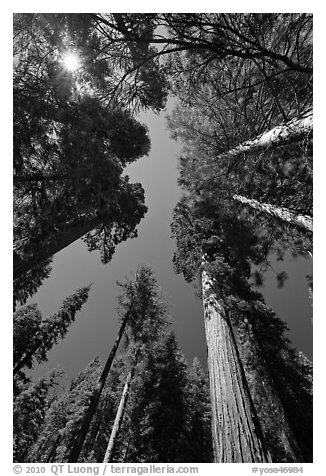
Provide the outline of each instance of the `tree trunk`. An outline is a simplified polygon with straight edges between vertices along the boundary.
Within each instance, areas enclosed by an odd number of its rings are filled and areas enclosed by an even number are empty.
[[[119,405],[114,422],[109,441],[103,461],[103,463],[111,462],[112,454],[117,436],[121,426],[126,405],[128,397],[129,388],[132,380],[133,373],[135,368],[135,364],[134,364],[127,377],[123,390]]]
[[[275,145],[281,145],[287,143],[300,141],[303,137],[312,132],[313,126],[313,116],[312,113],[303,118],[294,119],[283,125],[274,128],[264,133],[252,140],[247,141],[228,151],[217,156],[217,159],[222,159],[235,157],[241,153],[252,152]]]
[[[86,461],[88,456],[91,452],[95,444],[95,442],[100,431],[99,429],[101,421],[102,421],[103,409],[103,404],[99,406],[98,414],[96,419],[94,419],[94,423],[93,428],[90,428],[88,434],[88,438],[85,439],[85,442],[83,446],[83,451],[81,452],[83,461]]]
[[[202,277],[203,301],[206,339],[208,354],[208,365],[210,384],[214,462],[221,463],[239,463],[270,462],[271,458],[265,447],[262,431],[256,414],[242,366],[230,322],[222,304],[218,301],[212,290],[212,282],[204,269]]]
[[[25,240],[23,239],[18,241],[14,246],[14,262],[13,266],[14,274],[14,279],[18,278],[34,267],[38,265],[86,234],[98,226],[103,222],[103,219],[98,217],[91,219],[84,219],[81,223],[69,225],[68,230],[59,231],[53,238],[50,243],[45,245],[39,244],[37,247],[27,248],[28,257],[22,258],[17,251],[19,248],[24,246]]]
[[[78,462],[78,459],[88,432],[92,419],[94,415],[103,389],[112,364],[124,331],[127,323],[132,311],[132,306],[127,312],[122,323],[115,341],[107,361],[101,375],[98,383],[92,396],[90,400],[89,406],[87,410],[83,419],[82,425],[74,445],[70,453],[68,461],[70,463],[74,463]]]
[[[240,195],[234,195],[231,197],[235,200],[245,205],[248,205],[253,208],[257,210],[265,213],[274,217],[278,218],[283,221],[296,226],[304,229],[310,232],[314,231],[313,230],[313,220],[311,216],[305,215],[297,214],[293,212],[286,208],[265,203],[262,203],[254,199],[250,199]]]

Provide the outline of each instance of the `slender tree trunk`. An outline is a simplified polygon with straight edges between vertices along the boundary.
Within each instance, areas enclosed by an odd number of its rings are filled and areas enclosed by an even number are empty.
[[[106,451],[103,461],[103,463],[111,462],[112,455],[117,436],[121,426],[123,418],[128,397],[129,389],[132,380],[133,374],[135,368],[135,364],[134,364],[127,377],[123,390],[118,409],[115,418],[108,445]]]
[[[299,141],[305,136],[311,132],[313,128],[313,117],[312,113],[303,118],[294,119],[283,125],[274,128],[264,133],[252,140],[247,141],[228,151],[217,156],[217,159],[231,158],[246,152],[252,152],[274,145],[281,145],[287,143]]]
[[[19,248],[24,246],[25,241],[20,239],[18,244],[14,245],[14,262],[13,266],[14,274],[14,279],[18,278],[34,267],[38,265],[86,234],[98,226],[103,222],[103,219],[97,217],[92,219],[87,219],[77,224],[73,224],[68,227],[68,230],[60,231],[55,235],[49,244],[37,244],[39,245],[27,249],[26,257],[22,258],[17,251]]]
[[[77,462],[85,440],[99,401],[102,392],[108,375],[114,359],[117,350],[126,326],[132,311],[132,306],[127,312],[122,323],[115,341],[107,361],[101,375],[98,383],[92,396],[87,410],[83,419],[82,425],[76,440],[72,449],[69,456],[68,462],[73,463]]]
[[[204,269],[202,277],[203,301],[206,339],[208,354],[208,365],[210,384],[214,462],[221,463],[237,463],[270,462],[271,458],[265,447],[262,431],[256,414],[240,359],[230,321],[222,305],[217,299],[212,290],[212,281]]]
[[[265,213],[274,217],[278,218],[283,221],[296,226],[304,229],[311,232],[313,231],[313,220],[311,216],[305,215],[297,214],[284,207],[277,206],[270,204],[260,202],[254,199],[250,199],[240,195],[235,194],[232,198],[237,201],[245,205],[248,205],[253,208],[257,210]]]

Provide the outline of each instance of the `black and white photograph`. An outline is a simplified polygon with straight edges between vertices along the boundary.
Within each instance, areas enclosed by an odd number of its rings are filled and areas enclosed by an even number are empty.
[[[13,90],[13,430],[12,459],[19,474],[25,463],[57,468],[63,463],[84,465],[95,473],[97,463],[137,464],[165,465],[179,464],[188,473],[202,463],[261,463],[253,471],[277,463],[301,475],[304,463],[313,463],[313,21],[314,13],[213,12],[217,5],[208,13],[60,13],[16,13],[12,14]],[[118,11],[119,4],[107,3],[107,10]],[[96,9],[90,2],[85,11]],[[151,5],[158,10],[165,5]]]

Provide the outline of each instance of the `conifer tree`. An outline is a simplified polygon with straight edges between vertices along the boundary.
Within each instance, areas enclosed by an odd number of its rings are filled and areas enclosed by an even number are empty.
[[[131,384],[137,361],[135,360],[128,374],[124,385],[119,404],[115,417],[106,451],[104,456],[103,463],[111,462],[112,455],[114,448],[115,443],[116,445],[116,439],[121,426],[128,398],[130,385]]]
[[[138,374],[128,408],[128,420],[124,429],[128,443],[128,451],[125,461],[142,462],[182,462],[186,456],[185,446],[186,430],[186,401],[185,397],[186,375],[186,363],[179,350],[173,333],[166,334],[162,333],[158,342],[153,342],[144,356],[143,365]]]
[[[81,451],[103,390],[113,359],[126,325],[130,331],[130,337],[132,344],[135,348],[135,356],[142,352],[142,348],[146,348],[151,340],[155,340],[157,333],[161,332],[165,307],[160,298],[156,281],[149,267],[143,266],[136,272],[135,282],[130,281],[122,285],[124,292],[119,301],[121,312],[125,312],[124,320],[115,344],[92,395],[89,406],[84,416],[78,436],[71,450],[68,462],[77,462]]]
[[[103,71],[100,66],[91,68],[87,59],[77,74],[65,70],[63,59],[69,44],[83,39],[96,49],[95,36],[87,38],[90,31],[82,17],[62,14],[15,14],[14,19],[14,45],[15,55],[14,78],[14,249],[14,277],[19,278],[36,267],[40,268],[56,253],[84,235],[90,250],[99,249],[104,263],[111,259],[115,246],[123,240],[136,235],[135,228],[146,211],[143,191],[140,184],[130,184],[127,177],[122,177],[123,166],[148,153],[150,146],[146,128],[131,117],[130,113],[117,104],[108,108],[94,92],[108,72],[107,64]],[[42,274],[38,272],[38,280],[42,279]]]
[[[80,454],[95,413],[102,393],[117,351],[122,337],[128,322],[131,318],[133,303],[130,303],[130,307],[126,312],[121,325],[117,336],[108,358],[97,383],[94,389],[88,406],[83,417],[81,426],[69,456],[70,463],[73,460],[78,460]]]
[[[36,304],[24,306],[16,311],[14,315],[14,375],[18,373],[22,368],[26,367],[31,368],[36,361],[39,362],[45,361],[47,357],[47,353],[60,338],[64,338],[70,326],[75,319],[76,313],[80,310],[87,300],[90,289],[90,286],[78,290],[72,295],[65,299],[61,307],[57,313],[50,317],[42,320],[42,316]]]

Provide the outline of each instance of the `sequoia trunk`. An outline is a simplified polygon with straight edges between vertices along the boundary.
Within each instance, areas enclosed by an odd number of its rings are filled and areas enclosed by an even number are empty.
[[[222,304],[218,301],[212,290],[212,283],[205,269],[202,273],[202,284],[206,340],[208,353],[208,365],[210,384],[210,391],[212,414],[212,426],[214,462],[221,463],[237,463],[270,462],[270,457],[265,447],[261,428],[251,398],[234,337],[230,322]]]

